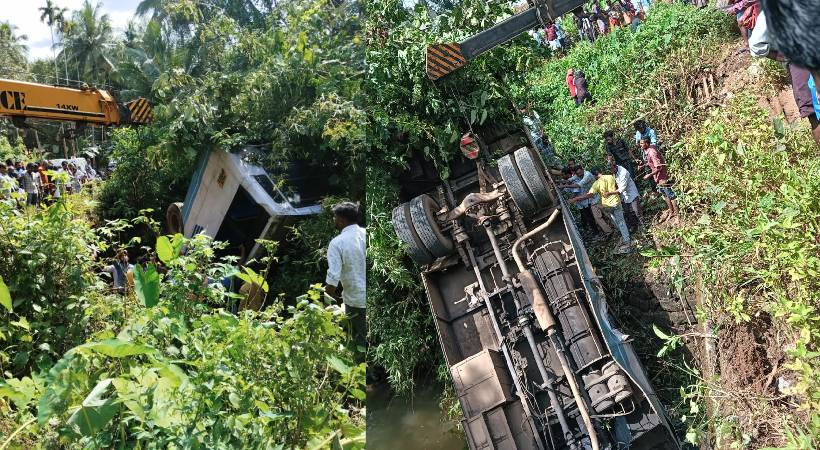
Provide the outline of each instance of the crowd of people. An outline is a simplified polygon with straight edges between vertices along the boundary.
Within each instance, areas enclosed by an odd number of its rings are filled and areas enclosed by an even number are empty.
[[[569,195],[568,201],[576,206],[580,212],[582,231],[593,240],[603,240],[614,232],[604,218],[609,218],[622,237],[618,252],[630,252],[633,246],[625,214],[633,215],[635,227],[642,228],[645,224],[638,183],[650,191],[656,191],[665,202],[666,208],[660,216],[658,221],[677,220],[678,212],[677,197],[672,188],[672,182],[667,165],[659,149],[656,134],[643,120],[635,121],[635,147],[630,147],[610,129],[603,134],[606,151],[606,159],[602,165],[586,169],[570,159],[561,171],[562,180],[557,185]],[[641,157],[634,157],[635,149]]]
[[[650,7],[651,0],[609,0],[604,9],[595,2],[589,11],[582,7],[574,11],[567,20],[573,20],[578,33],[578,39],[593,42],[599,37],[609,33],[618,28],[628,26],[634,31],[640,24]],[[557,20],[545,22],[543,29],[530,30],[530,34],[539,46],[547,46],[554,52],[566,51],[571,43],[561,25],[561,19]]]
[[[583,235],[593,241],[605,240],[615,232],[605,218],[609,219],[621,235],[621,244],[617,250],[622,253],[631,252],[633,245],[625,214],[633,215],[635,227],[644,227],[645,223],[638,185],[644,186],[645,190],[655,192],[664,200],[666,207],[658,221],[677,220],[678,213],[677,196],[672,187],[673,182],[665,160],[659,148],[657,133],[643,120],[634,121],[634,144],[630,146],[612,130],[607,130],[602,136],[607,159],[598,166],[586,168],[578,164],[574,158],[561,163],[545,132],[539,116],[527,103],[518,107],[528,134],[534,146],[542,156],[545,163],[559,180],[557,184],[568,196],[568,201],[579,210]]]
[[[14,161],[10,159],[0,163],[0,199],[16,199],[20,205],[33,205],[48,204],[68,193],[79,193],[85,184],[91,180],[97,178],[97,172],[88,164],[80,165],[79,162],[64,160],[58,164],[45,160],[38,162],[32,162]]]
[[[630,146],[612,130],[605,131],[603,137],[607,160],[600,165],[586,169],[571,159],[562,164],[558,159],[537,113],[527,104],[518,108],[534,146],[542,155],[545,162],[561,180],[558,185],[568,196],[568,201],[579,210],[583,232],[593,240],[601,240],[615,232],[605,218],[610,220],[621,236],[620,252],[628,252],[633,247],[625,214],[633,216],[635,226],[643,228],[644,222],[639,185],[648,191],[657,192],[667,207],[658,220],[677,220],[678,212],[677,197],[672,188],[672,179],[661,151],[656,132],[643,120],[634,121],[634,145]],[[806,33],[809,28],[789,29],[786,24],[797,26],[812,23],[819,11],[806,11],[803,4],[797,0],[784,5],[765,0],[730,0],[726,11],[736,16],[746,46],[753,56],[770,58],[788,64],[795,100],[801,117],[808,118],[814,139],[820,146],[820,110],[815,77],[820,76],[820,53],[811,44],[820,42],[820,34]],[[573,13],[582,38],[588,38],[587,31],[591,22],[595,24],[597,34],[604,34],[619,26],[628,25],[636,26],[650,6],[649,0],[608,1],[609,7],[602,10],[596,3],[590,12]],[[566,82],[569,93],[577,105],[593,101],[583,71],[571,68],[567,71]],[[543,32],[552,49],[564,47],[563,33],[557,24],[549,23]],[[694,6],[705,7],[706,1],[692,0]],[[815,0],[800,0],[809,3],[820,4]],[[767,10],[774,18],[767,17]]]
[[[806,8],[813,0],[803,0],[806,4],[795,1],[785,5],[757,0],[728,0],[727,6],[721,8],[735,17],[746,47],[753,56],[770,58],[787,65],[800,117],[808,120],[814,140],[820,145],[820,104],[818,100],[816,75],[811,74],[812,57],[817,58],[816,51],[812,54],[813,47],[807,41],[818,37],[806,34],[804,30],[792,30],[782,29],[780,39],[793,41],[785,51],[776,49],[778,37],[771,32],[768,18],[763,3],[777,6],[777,13],[774,22],[775,27],[781,22],[805,23],[814,25]],[[575,10],[570,17],[574,20],[580,40],[592,41],[620,27],[629,26],[635,31],[651,7],[651,0],[607,0],[603,9],[598,2],[594,2],[589,10],[582,8]],[[571,43],[562,27],[560,20],[546,22],[543,29],[529,31],[539,45],[548,46],[554,52],[564,52]],[[568,69],[566,81],[571,96],[578,105],[593,101],[583,71],[576,69]],[[706,0],[686,0],[700,8],[708,6]],[[786,52],[791,52],[792,58],[787,57]],[[793,35],[799,35],[799,39],[793,39]]]

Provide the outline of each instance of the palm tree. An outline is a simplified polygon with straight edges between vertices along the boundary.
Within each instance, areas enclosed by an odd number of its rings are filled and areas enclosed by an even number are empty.
[[[46,6],[37,9],[41,12],[40,21],[47,24],[49,26],[51,35],[52,51],[54,59],[55,79],[59,84],[59,75],[56,55],[54,54],[55,50],[54,33],[54,26],[60,16],[61,18],[66,10],[67,9],[56,6],[51,0],[46,0]]]
[[[111,22],[107,14],[100,14],[101,6],[99,2],[93,7],[89,0],[85,0],[82,8],[73,14],[73,26],[69,29],[61,43],[64,53],[69,52],[74,56],[80,76],[94,82],[102,82],[106,76],[115,70],[115,66],[107,56],[113,45]]]
[[[0,22],[0,75],[7,77],[18,78],[26,71],[28,47],[22,42],[27,40],[27,35],[17,35],[16,32],[17,27],[7,22]]]
[[[67,10],[66,8],[59,8],[55,14],[55,23],[57,24],[58,34],[61,38],[61,42],[73,26],[73,22],[66,16]],[[67,53],[63,56],[64,63],[66,84],[69,84],[68,63]]]

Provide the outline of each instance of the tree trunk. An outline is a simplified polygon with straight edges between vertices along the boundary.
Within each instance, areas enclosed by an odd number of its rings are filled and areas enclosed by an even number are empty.
[[[67,157],[68,151],[68,147],[66,142],[65,133],[65,129],[63,124],[61,124],[60,127],[60,135],[62,139],[63,147],[63,156],[65,160]]]
[[[52,54],[54,59],[55,75],[55,84],[59,85],[59,68],[58,63],[55,52],[54,38],[53,27],[49,24],[51,36],[52,50]],[[38,142],[38,146],[39,148],[39,144]]]

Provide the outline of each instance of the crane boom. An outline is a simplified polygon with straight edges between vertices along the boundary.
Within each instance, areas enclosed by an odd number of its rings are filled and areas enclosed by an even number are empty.
[[[4,79],[0,79],[0,116],[77,122],[101,125],[147,124],[153,120],[152,110],[148,100],[142,98],[123,104],[116,101],[112,94],[105,90],[95,89],[79,89]]]
[[[507,19],[492,27],[467,38],[457,43],[434,44],[427,47],[426,56],[426,71],[429,78],[434,81],[462,67],[469,61],[497,46],[505,43],[526,31],[535,28],[544,20],[554,20],[558,17],[582,6],[586,0],[540,0],[532,7]]]

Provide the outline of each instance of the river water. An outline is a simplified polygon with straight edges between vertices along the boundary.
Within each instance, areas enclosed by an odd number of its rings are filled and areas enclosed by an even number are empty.
[[[457,423],[449,420],[439,407],[438,400],[441,390],[439,386],[432,385],[417,388],[411,400],[394,396],[387,384],[378,384],[368,389],[367,402],[367,450],[459,450],[468,448],[462,432],[457,428]]]

